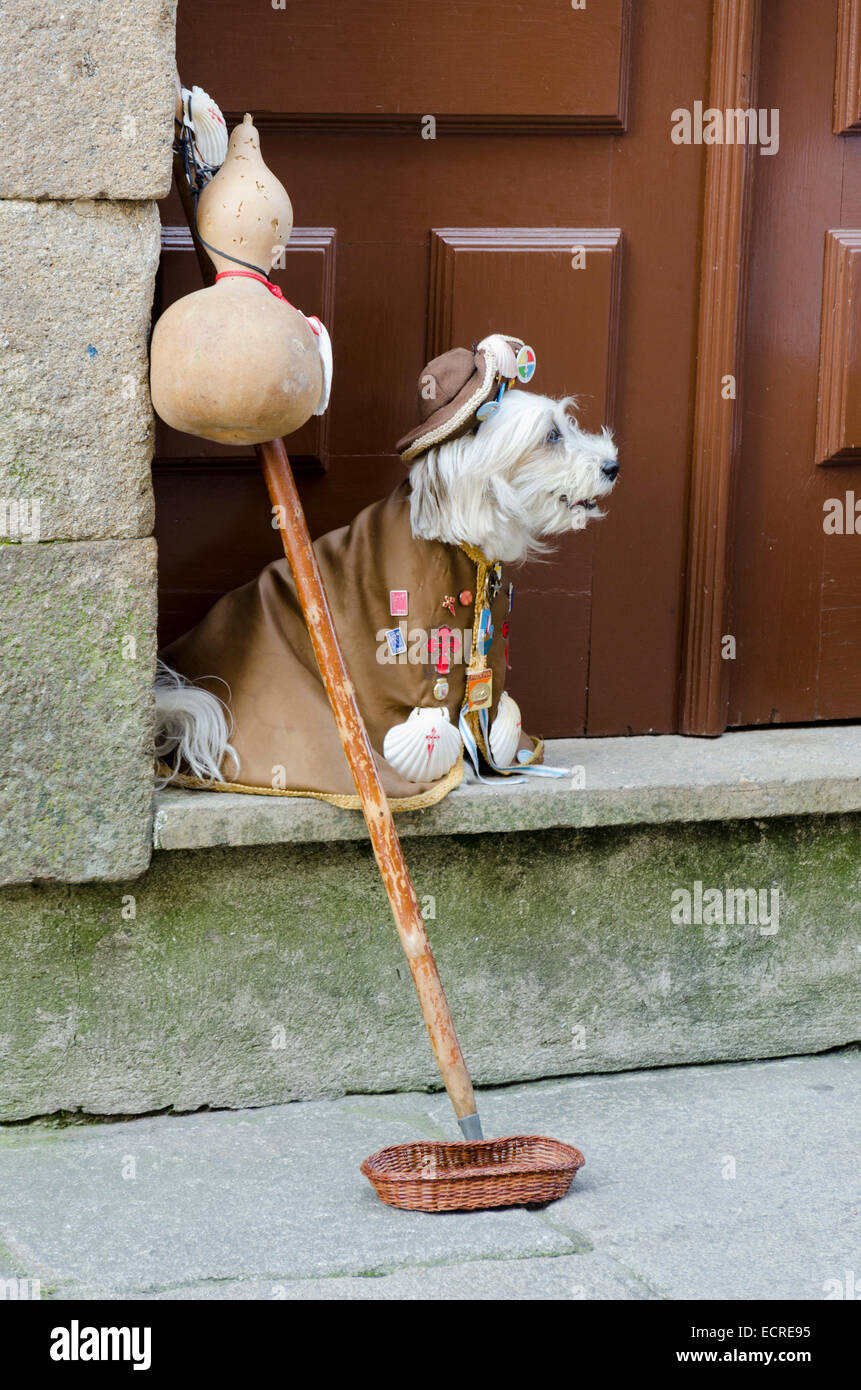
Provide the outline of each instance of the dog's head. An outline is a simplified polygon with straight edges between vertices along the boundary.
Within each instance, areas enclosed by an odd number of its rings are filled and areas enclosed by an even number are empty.
[[[417,459],[411,470],[411,518],[414,535],[454,543],[465,541],[492,558],[513,562],[547,551],[547,539],[584,526],[590,517],[602,515],[597,504],[612,491],[619,469],[616,447],[608,430],[593,435],[580,429],[573,412],[575,398],[556,399],[511,389],[505,393],[497,410],[472,433],[441,444]]]

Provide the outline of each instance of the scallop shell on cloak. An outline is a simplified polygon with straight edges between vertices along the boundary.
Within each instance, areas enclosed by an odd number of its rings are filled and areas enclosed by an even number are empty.
[[[447,708],[414,708],[405,722],[394,726],[386,733],[383,744],[383,753],[386,760],[395,770],[411,782],[435,781],[446,774],[456,762],[461,750],[461,736],[450,720]]]
[[[516,702],[507,692],[503,692],[500,697],[497,712],[490,731],[490,752],[495,766],[502,768],[512,765],[514,761],[521,735],[521,712]]]

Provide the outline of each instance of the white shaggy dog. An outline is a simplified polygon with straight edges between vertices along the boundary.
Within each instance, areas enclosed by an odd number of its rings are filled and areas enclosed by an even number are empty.
[[[495,413],[470,433],[443,442],[417,457],[410,470],[410,523],[413,536],[450,545],[466,544],[501,561],[516,564],[549,551],[548,539],[583,527],[612,489],[619,470],[616,447],[608,429],[593,435],[582,430],[574,417],[575,398],[555,399],[511,388],[505,392]],[[181,765],[200,780],[218,780],[223,757],[231,755],[239,775],[238,760],[229,742],[231,732],[225,706],[213,694],[194,686],[160,661],[156,685],[157,726],[156,752],[160,762],[178,771]]]

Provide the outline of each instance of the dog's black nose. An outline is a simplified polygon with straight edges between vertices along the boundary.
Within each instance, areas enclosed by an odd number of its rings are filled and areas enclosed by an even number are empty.
[[[608,462],[602,465],[601,472],[606,478],[611,481],[615,479],[619,471],[619,464],[616,462]]]

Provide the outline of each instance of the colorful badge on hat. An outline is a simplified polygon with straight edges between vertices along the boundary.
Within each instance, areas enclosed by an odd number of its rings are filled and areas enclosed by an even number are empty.
[[[390,630],[386,630],[385,635],[390,653],[395,656],[406,652],[407,647],[403,632],[400,627]]]
[[[447,697],[449,692],[449,682],[443,678],[438,678],[433,687],[433,695],[436,700],[441,701]]]
[[[533,377],[536,367],[536,359],[534,350],[528,346],[523,346],[518,352],[516,360],[516,370],[518,379],[524,383],[528,383]]]
[[[492,704],[492,671],[487,670],[467,674],[467,709],[471,710],[487,708]]]
[[[403,617],[408,616],[408,590],[390,590],[390,616]]]
[[[502,564],[497,560],[488,571],[487,578],[487,589],[490,602],[493,602],[500,591],[502,578]]]
[[[454,617],[455,615],[455,595],[445,595],[440,605],[449,610]]]

